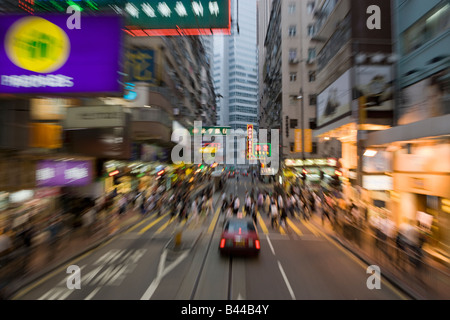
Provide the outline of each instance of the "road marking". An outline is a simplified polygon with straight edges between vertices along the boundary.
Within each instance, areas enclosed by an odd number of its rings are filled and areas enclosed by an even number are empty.
[[[273,255],[275,255],[275,252],[272,244],[268,235],[266,237],[270,248],[272,252]]]
[[[216,210],[216,211],[210,225],[208,229],[208,234],[211,234],[213,231],[221,210],[221,207],[218,207]]]
[[[166,229],[168,225],[174,221],[176,220],[172,218],[170,219],[155,232],[155,235],[160,233],[165,229]]]
[[[278,265],[281,273],[282,275],[286,285],[291,296],[292,300],[296,300],[296,298],[293,291],[291,286],[289,282],[281,264],[279,260],[278,262]]]
[[[262,230],[263,230],[263,233],[267,235],[269,233],[268,229],[263,220],[258,210],[257,215],[257,217]]]
[[[97,293],[101,288],[102,287],[98,287],[94,289],[84,300],[91,300]]]
[[[295,225],[288,217],[286,220],[289,225],[294,231],[298,236],[302,236],[303,234]]]
[[[158,266],[157,275],[155,279],[152,282],[143,295],[140,300],[150,300],[160,283],[163,277],[173,270],[178,264],[188,256],[189,250],[187,250],[182,254],[173,262],[166,268],[164,270],[167,254],[167,250],[164,250],[161,256],[160,261]]]
[[[152,222],[145,227],[139,231],[139,234],[142,234],[152,227],[156,224],[166,216],[170,213],[168,211],[167,213],[161,216],[157,219]]]
[[[145,223],[154,217],[157,213],[152,214],[151,216],[146,218],[142,221],[138,223],[132,227],[128,229],[125,233],[131,232],[131,231],[135,229],[141,225]]]
[[[284,229],[280,224],[279,226],[279,230],[280,234],[285,235],[286,235],[286,233]]]
[[[300,220],[304,226],[308,228],[315,236],[319,237],[320,234],[318,233],[317,229],[314,228],[309,222],[304,220]]]

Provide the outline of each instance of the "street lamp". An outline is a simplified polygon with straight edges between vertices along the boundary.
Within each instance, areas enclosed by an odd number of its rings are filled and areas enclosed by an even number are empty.
[[[305,160],[305,148],[304,137],[305,133],[304,126],[304,102],[303,91],[301,88],[300,91],[299,95],[295,97],[295,100],[301,100],[301,128],[302,136],[301,134],[302,140],[301,138],[302,155],[302,159]]]

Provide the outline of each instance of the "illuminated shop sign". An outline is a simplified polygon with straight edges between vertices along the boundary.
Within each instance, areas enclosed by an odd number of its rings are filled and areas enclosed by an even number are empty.
[[[119,65],[121,61],[121,36],[122,22],[120,16],[83,16],[81,29],[68,29],[67,24],[68,15],[45,15],[41,16],[5,15],[0,18],[0,93],[22,94],[67,93],[118,93],[122,91],[119,81]]]
[[[82,186],[91,183],[92,177],[92,161],[68,161],[46,160],[38,161],[36,172],[36,182],[39,187],[62,186]]]

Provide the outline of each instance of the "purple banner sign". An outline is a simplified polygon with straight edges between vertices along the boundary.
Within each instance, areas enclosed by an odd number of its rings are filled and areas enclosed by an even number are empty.
[[[57,94],[80,93],[118,94],[123,90],[119,83],[120,77],[118,73],[121,61],[122,33],[122,21],[120,16],[86,16],[81,13],[80,22],[80,28],[69,29],[67,25],[70,14],[33,16],[25,15],[3,15],[0,20],[0,93],[21,94],[41,94],[46,93]]]
[[[92,179],[92,161],[66,161],[44,160],[38,162],[36,173],[36,182],[38,187],[63,186],[83,186],[91,183]]]

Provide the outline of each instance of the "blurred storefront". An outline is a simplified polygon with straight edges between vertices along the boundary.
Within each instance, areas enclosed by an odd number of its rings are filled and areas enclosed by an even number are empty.
[[[446,253],[450,247],[450,221],[449,217],[450,181],[450,140],[448,136],[448,124],[450,120],[450,115],[432,118],[405,125],[396,127],[384,132],[377,132],[370,134],[366,142],[371,149],[388,151],[392,158],[392,171],[389,183],[385,181],[383,185],[386,190],[390,190],[387,205],[392,211],[392,218],[398,224],[405,222],[422,223],[427,225],[424,230],[428,235],[430,243],[434,244]],[[431,216],[426,224],[427,217],[424,213]]]

